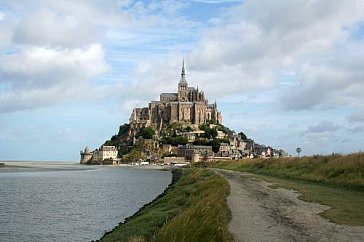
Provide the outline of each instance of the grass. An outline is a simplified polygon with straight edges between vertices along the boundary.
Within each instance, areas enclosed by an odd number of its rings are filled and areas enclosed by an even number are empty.
[[[356,226],[364,226],[364,192],[356,189],[350,189],[343,187],[339,187],[320,183],[273,177],[265,175],[255,175],[256,177],[271,183],[273,183],[273,188],[280,187],[297,190],[301,194],[299,198],[305,201],[318,203],[330,206],[330,209],[323,211],[320,215],[335,223]]]
[[[213,167],[254,173],[258,177],[282,187],[296,190],[303,194],[299,197],[306,201],[320,203],[331,207],[320,215],[336,223],[350,225],[364,225],[364,153],[357,153],[348,155],[318,156],[295,158],[261,159],[250,159],[233,162],[220,162],[209,165]]]
[[[214,167],[241,171],[252,172],[258,174],[262,174],[284,178],[297,179],[307,181],[311,181],[335,185],[364,190],[364,153],[356,153],[348,155],[316,156],[298,158],[260,159],[247,159],[234,162],[219,162],[212,165]]]
[[[232,241],[232,236],[228,231],[228,224],[231,218],[231,214],[226,202],[226,197],[229,192],[229,186],[226,180],[209,170],[193,168],[180,171],[181,178],[170,186],[165,193],[165,194],[143,208],[129,219],[125,223],[121,224],[112,231],[104,236],[100,241]]]

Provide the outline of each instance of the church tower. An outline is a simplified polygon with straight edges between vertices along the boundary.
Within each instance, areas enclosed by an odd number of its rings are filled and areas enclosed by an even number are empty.
[[[180,80],[178,84],[178,100],[183,102],[187,102],[188,100],[188,84],[186,80],[185,74],[184,59],[183,62],[181,76]]]

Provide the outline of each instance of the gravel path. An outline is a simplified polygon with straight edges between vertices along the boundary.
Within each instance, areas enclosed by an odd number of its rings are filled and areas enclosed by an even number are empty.
[[[360,242],[364,241],[364,226],[344,226],[332,223],[317,214],[329,208],[327,206],[305,202],[297,198],[299,194],[298,192],[281,188],[275,189],[269,188],[269,183],[262,181],[258,181],[248,174],[239,172],[216,169],[212,169],[218,174],[226,178],[230,185],[231,190],[227,200],[233,216],[229,229],[233,234],[236,241],[247,241],[251,242],[256,241],[278,242],[289,241],[348,241],[352,242],[356,241]]]

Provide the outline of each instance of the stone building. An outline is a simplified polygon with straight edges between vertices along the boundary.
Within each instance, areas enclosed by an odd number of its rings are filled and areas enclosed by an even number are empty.
[[[117,160],[118,151],[116,147],[114,146],[108,146],[102,145],[99,149],[95,149],[95,150],[91,152],[87,147],[82,151],[80,153],[81,157],[80,164],[113,164],[113,162]]]
[[[214,155],[213,151],[212,150],[212,146],[208,146],[196,145],[187,144],[185,145],[179,145],[178,148],[178,157],[183,157],[188,160],[193,160],[194,156],[198,155],[199,158],[195,159],[196,160],[198,161],[201,156],[202,157],[206,157],[206,158]]]
[[[178,93],[164,93],[160,94],[160,100],[149,102],[148,107],[134,108],[131,114],[129,121],[130,127],[128,136],[134,138],[141,129],[145,127],[151,127],[158,131],[166,124],[179,123],[194,126],[207,123],[222,124],[222,117],[220,112],[218,111],[216,102],[213,104],[209,104],[203,91],[201,91],[197,88],[188,86],[186,78],[184,63],[183,62],[181,76],[178,85]]]
[[[80,151],[80,157],[81,155],[80,164],[89,164],[91,161],[93,154],[88,147],[85,147],[85,149]]]

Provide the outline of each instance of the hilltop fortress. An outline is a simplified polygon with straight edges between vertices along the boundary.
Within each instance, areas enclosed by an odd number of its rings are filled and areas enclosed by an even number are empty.
[[[91,151],[87,148],[81,151],[81,164],[109,164],[134,163],[147,160],[159,163],[193,162],[203,161],[210,161],[222,159],[239,159],[245,157],[274,157],[287,156],[286,151],[274,149],[270,146],[260,145],[247,138],[243,132],[237,133],[222,124],[222,117],[220,112],[217,108],[216,102],[210,104],[203,91],[197,88],[188,86],[186,78],[185,67],[183,61],[181,74],[176,93],[161,93],[159,101],[151,101],[147,107],[133,108],[128,124],[124,124],[119,127],[119,132],[113,136],[97,149]]]
[[[130,117],[129,122],[130,127],[129,132],[129,137],[136,137],[142,128],[151,127],[160,132],[164,124],[178,123],[197,127],[198,125],[207,123],[214,124],[222,124],[222,117],[220,112],[218,111],[216,102],[213,104],[209,104],[203,91],[201,91],[197,88],[188,86],[186,78],[184,63],[183,61],[181,76],[178,85],[178,93],[160,93],[160,101],[151,101],[148,105],[148,107],[138,108],[134,108]]]

